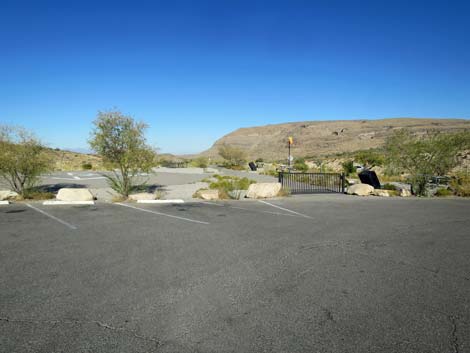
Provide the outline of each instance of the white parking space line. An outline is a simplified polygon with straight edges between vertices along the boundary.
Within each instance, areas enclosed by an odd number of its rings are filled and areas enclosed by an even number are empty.
[[[312,219],[314,219],[311,217],[306,215],[283,207],[273,204],[270,203],[262,200],[257,200],[261,203],[277,208],[287,212],[301,216],[305,218]]]
[[[265,211],[259,210],[255,210],[247,208],[233,206],[229,206],[230,208],[244,210],[257,213],[263,213],[268,214],[285,216],[292,217],[302,217],[299,215],[294,214],[290,214],[275,212]]]
[[[47,200],[49,201],[45,201],[41,204],[46,205],[93,205],[95,204],[94,201],[69,201],[51,200]]]
[[[211,205],[215,206],[224,207],[224,206],[225,205],[216,203],[212,202],[204,201],[199,201],[199,203]]]
[[[210,223],[182,217],[176,216],[169,214],[159,212],[141,208],[126,204],[120,203],[115,203],[115,205],[118,205],[134,209],[140,211],[167,217],[186,221],[195,223],[208,225]]]
[[[227,207],[235,209],[244,210],[257,213],[263,213],[268,214],[285,216],[292,217],[309,217],[304,215],[298,214],[289,214],[277,212],[264,211],[260,210],[256,210],[248,208],[240,207],[236,206],[224,205],[211,202],[203,201],[199,202],[199,203],[222,207]],[[290,211],[291,213],[295,211]]]
[[[77,228],[77,227],[73,225],[54,216],[44,211],[29,204],[26,204],[28,207],[50,218],[60,223],[73,230],[76,230]]]

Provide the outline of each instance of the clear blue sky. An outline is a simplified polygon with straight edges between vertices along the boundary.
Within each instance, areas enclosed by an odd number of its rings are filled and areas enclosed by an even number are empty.
[[[470,117],[470,1],[402,1],[398,0],[348,1],[224,1],[111,1],[0,1],[0,123],[19,124],[33,130],[52,147],[86,148],[92,121],[98,111],[114,107],[150,124],[149,141],[160,147],[162,152],[186,153],[197,152],[209,147],[217,138],[239,127],[292,121],[397,117]]]

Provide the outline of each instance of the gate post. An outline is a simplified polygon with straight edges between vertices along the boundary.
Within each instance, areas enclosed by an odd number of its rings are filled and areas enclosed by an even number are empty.
[[[345,194],[344,193],[345,191],[345,174],[343,173],[341,173],[341,193]]]

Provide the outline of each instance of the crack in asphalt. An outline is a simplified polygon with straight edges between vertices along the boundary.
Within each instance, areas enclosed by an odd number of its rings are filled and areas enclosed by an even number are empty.
[[[151,342],[155,345],[155,352],[161,345],[159,340],[155,338],[141,335],[134,331],[123,328],[113,326],[109,324],[102,322],[94,320],[90,321],[72,320],[44,320],[22,319],[13,319],[6,317],[0,317],[0,321],[12,323],[27,323],[41,325],[39,324],[62,325],[81,325],[92,324],[102,328],[108,330],[125,333],[127,335],[129,335],[137,339],[146,341]]]
[[[453,348],[454,353],[459,353],[459,346],[457,332],[457,326],[456,321],[454,316],[450,315],[448,317],[452,325],[452,332],[451,332]]]

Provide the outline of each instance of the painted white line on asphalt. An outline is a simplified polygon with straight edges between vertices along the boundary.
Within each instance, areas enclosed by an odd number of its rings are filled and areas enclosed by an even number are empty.
[[[77,228],[77,227],[58,218],[44,211],[29,204],[26,204],[27,206],[36,211],[58,222],[64,225],[73,230],[76,230]]]
[[[198,203],[206,204],[215,206],[224,207],[224,205],[216,203],[205,201],[198,201]]]
[[[0,200],[0,205],[8,205],[9,203],[9,201],[6,201],[2,200],[1,202]]]
[[[115,205],[118,205],[126,207],[145,212],[154,214],[168,217],[195,223],[201,224],[205,224],[207,225],[211,223],[196,220],[177,216],[172,215],[155,211],[144,209],[130,205],[121,203],[115,203]]]
[[[56,177],[42,176],[42,178],[52,179],[59,180],[74,180],[76,179],[64,177]]]
[[[301,217],[300,215],[292,214],[288,214],[276,212],[264,211],[258,210],[254,210],[247,208],[232,206],[230,206],[230,208],[244,210],[257,213],[264,213],[268,214],[285,216],[292,217]]]
[[[43,205],[94,205],[94,201],[67,201],[53,200],[43,201]]]
[[[184,200],[178,199],[175,199],[171,200],[137,200],[137,203],[150,204],[180,204],[184,203]]]
[[[311,217],[306,215],[283,207],[273,204],[267,202],[262,200],[258,200],[259,202],[285,211],[288,212],[301,216],[305,218],[314,219]]]

